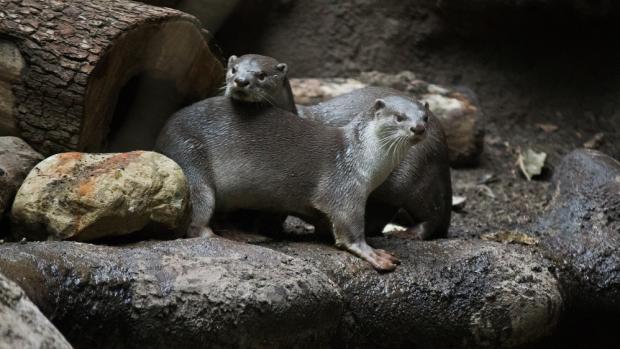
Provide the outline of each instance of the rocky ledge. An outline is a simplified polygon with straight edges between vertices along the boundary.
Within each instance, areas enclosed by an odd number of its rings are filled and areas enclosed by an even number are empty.
[[[492,242],[448,240],[428,242],[382,237],[370,243],[395,251],[404,262],[395,273],[379,274],[362,261],[327,244],[295,242],[272,242],[259,246],[218,238],[151,242],[121,247],[101,246],[75,242],[40,242],[0,245],[0,270],[19,284],[76,347],[158,347],[183,346],[299,347],[349,345],[434,347],[448,344],[458,346],[513,346],[537,340],[551,333],[561,313],[563,302],[558,283],[545,260],[535,252]]]

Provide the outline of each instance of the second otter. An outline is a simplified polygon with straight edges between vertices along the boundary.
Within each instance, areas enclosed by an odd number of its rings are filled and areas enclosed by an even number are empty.
[[[443,131],[439,122],[429,111],[426,139],[409,150],[404,159],[382,185],[370,195],[366,210],[366,230],[368,234],[379,234],[402,207],[415,222],[420,224],[418,234],[423,239],[442,237],[446,236],[450,223],[452,194],[448,152]],[[387,88],[369,87],[360,89],[312,106],[296,106],[286,74],[288,67],[272,58],[258,55],[246,55],[239,57],[231,56],[228,63],[226,95],[234,99],[245,102],[263,102],[293,112],[304,118],[318,121],[331,126],[342,126],[348,124],[358,113],[367,109],[375,99],[390,96],[405,96],[399,91]],[[421,112],[419,104],[411,104],[412,112]],[[275,74],[273,72],[278,66],[286,68]],[[243,83],[237,83],[240,77]]]

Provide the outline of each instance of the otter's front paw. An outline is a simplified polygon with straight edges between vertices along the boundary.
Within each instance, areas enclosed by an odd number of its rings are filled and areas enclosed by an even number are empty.
[[[364,242],[359,242],[343,246],[348,251],[370,263],[378,272],[389,272],[395,270],[400,263],[400,260],[390,253],[381,249],[375,249]]]

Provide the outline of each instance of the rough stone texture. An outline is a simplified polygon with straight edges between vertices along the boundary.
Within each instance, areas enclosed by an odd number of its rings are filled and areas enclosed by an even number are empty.
[[[0,220],[6,210],[11,207],[15,194],[19,188],[29,172],[39,161],[43,160],[43,156],[35,151],[22,140],[16,137],[0,137]]]
[[[0,34],[17,45],[26,63],[20,79],[11,85],[15,99],[15,119],[21,137],[39,151],[46,154],[69,150],[100,150],[103,144],[114,113],[119,92],[125,83],[134,75],[146,72],[172,80],[181,95],[191,99],[199,99],[208,96],[220,82],[223,75],[221,64],[212,56],[200,30],[199,22],[193,17],[178,11],[122,0],[75,0],[67,1],[27,0],[0,0]]]
[[[462,25],[469,30],[476,29],[488,29],[493,26],[514,27],[518,26],[528,15],[532,21],[542,21],[544,16],[564,17],[576,20],[598,20],[618,15],[620,11],[620,6],[613,0],[592,1],[588,0],[481,0],[438,0],[435,5],[440,12],[454,23]]]
[[[0,274],[0,348],[7,349],[13,348],[28,349],[53,349],[72,348],[63,336],[28,298],[22,289],[17,285]]]
[[[423,242],[399,239],[372,238],[370,244],[394,252],[403,261],[395,273],[379,275],[359,259],[326,246],[311,244],[284,243],[267,246],[315,265],[329,275],[341,288],[350,313],[343,336],[349,343],[369,347],[418,347],[425,348],[448,347],[510,347],[534,342],[548,335],[554,330],[563,306],[563,302],[558,283],[548,268],[548,263],[533,250],[480,241],[446,240]]]
[[[342,346],[383,347],[509,347],[539,341],[555,328],[563,303],[558,284],[545,261],[531,248],[523,248],[482,241],[448,240],[423,242],[394,238],[372,238],[372,245],[395,251],[404,263],[391,274],[379,274],[362,261],[327,244],[257,241],[264,246],[245,244],[221,238],[153,242],[123,247],[106,247],[73,242],[52,242],[0,245],[0,271],[13,278],[74,345],[81,347],[195,346],[290,347]]]
[[[395,74],[386,74],[373,71],[362,73],[359,77],[354,78],[291,79],[291,84],[297,103],[302,104],[314,104],[366,86],[377,86],[388,87],[405,92],[420,101],[429,103],[429,107],[442,123],[449,149],[450,163],[454,166],[473,165],[477,164],[483,150],[484,128],[482,124],[483,115],[475,95],[472,91],[464,88],[458,89],[443,87],[417,79],[414,73],[406,71]]]
[[[620,163],[614,159],[597,151],[583,149],[574,151],[565,156],[554,173],[553,180],[554,193],[548,208],[534,225],[534,229],[547,253],[561,269],[564,286],[568,295],[569,304],[581,310],[594,311],[620,311]]]
[[[190,239],[146,244],[130,247],[106,247],[74,242],[53,242],[0,245],[0,271],[15,280],[76,347],[91,348],[146,348],[235,347],[326,347],[335,334],[342,316],[342,300],[337,287],[322,273],[308,263],[264,248],[216,238],[212,239]]]
[[[319,77],[348,76],[352,73],[377,69],[381,67],[391,67],[390,72],[407,69],[410,61],[416,59],[415,47],[425,41],[435,28],[437,19],[424,5],[432,3],[436,0],[413,1],[389,0],[333,1],[327,0],[303,1],[298,0],[288,1],[272,0],[250,1],[242,1],[235,14],[226,23],[217,35],[220,43],[229,54],[240,54],[258,52],[269,55],[289,64],[291,76],[298,77]],[[412,29],[412,21],[423,22],[424,27],[417,25]]]
[[[153,5],[174,8],[193,15],[198,18],[206,29],[213,32],[217,30],[235,8],[239,0],[140,0],[138,1]]]
[[[127,153],[100,154],[62,153],[48,158],[37,165],[30,173],[17,193],[11,212],[14,236],[32,239],[49,239],[54,240],[69,239],[82,241],[131,233],[146,228],[162,228],[182,234],[186,228],[189,200],[187,182],[182,170],[175,162],[160,154],[153,152],[136,151]]]

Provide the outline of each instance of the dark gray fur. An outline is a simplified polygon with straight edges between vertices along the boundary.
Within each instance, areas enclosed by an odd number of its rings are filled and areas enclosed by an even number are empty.
[[[405,158],[383,184],[370,196],[366,210],[366,233],[372,235],[379,234],[394,217],[400,208],[404,209],[415,222],[420,224],[417,234],[424,239],[446,237],[451,218],[452,193],[448,151],[442,127],[436,117],[430,113],[427,136],[425,140],[409,150]],[[405,96],[402,92],[390,88],[368,87],[353,91],[312,106],[295,106],[291,89],[286,77],[280,86],[287,91],[277,91],[274,95],[267,98],[270,104],[297,114],[303,118],[317,121],[332,126],[344,126],[361,112],[368,109],[376,99],[388,96]],[[235,59],[234,63],[238,70],[247,65],[259,70],[255,65],[263,62],[276,62],[273,58],[262,56],[261,60],[254,59],[256,55],[246,55]],[[253,97],[253,101],[260,100],[259,95],[269,95],[269,91],[263,90]],[[231,82],[235,77],[229,65],[227,75]],[[254,76],[247,76],[251,81]],[[229,96],[237,98],[234,94]]]
[[[284,109],[292,112],[297,113],[289,81],[287,77],[288,69],[287,65],[267,56],[249,54],[241,57],[231,56],[228,61],[228,68],[226,76],[226,84],[225,95],[241,101],[255,103],[267,103],[276,106],[280,106]]]
[[[161,132],[156,145],[156,150],[176,161],[183,169],[189,181],[191,201],[193,206],[190,235],[195,236],[213,234],[208,226],[214,211],[227,212],[239,209],[252,209],[268,212],[292,214],[308,221],[321,230],[332,230],[337,245],[369,261],[376,269],[393,270],[398,260],[383,250],[376,250],[367,245],[364,234],[364,211],[368,195],[384,181],[412,144],[424,138],[419,135],[425,134],[427,112],[413,100],[401,97],[389,97],[377,101],[345,127],[338,128],[303,119],[282,109],[245,103],[226,97],[214,97],[197,103],[178,112],[171,117]],[[384,157],[387,148],[375,146],[379,134],[400,137],[400,158],[394,153],[388,153],[394,158]],[[381,130],[377,134],[368,130]]]

